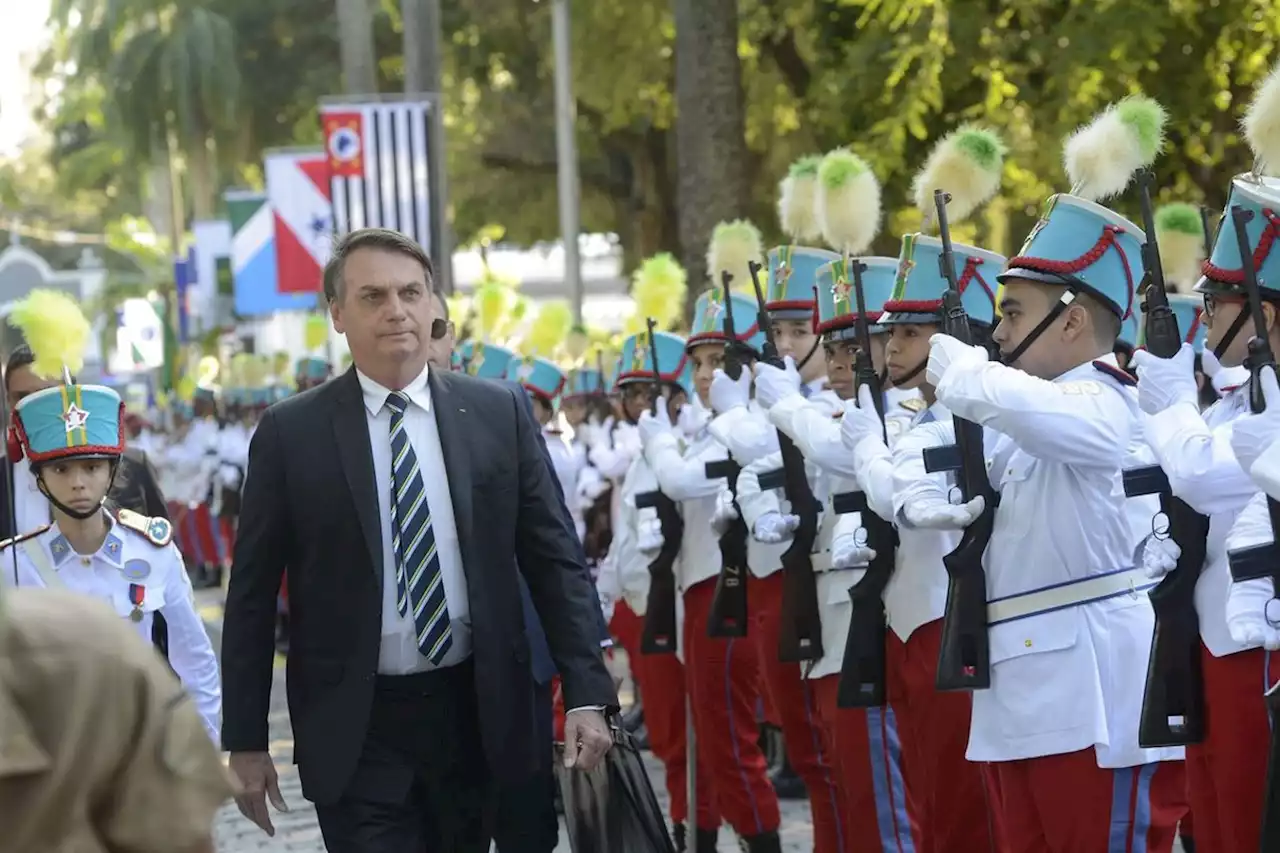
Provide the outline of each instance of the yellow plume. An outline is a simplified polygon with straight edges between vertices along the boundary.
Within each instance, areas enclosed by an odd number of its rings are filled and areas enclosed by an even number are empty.
[[[524,338],[523,352],[528,355],[537,355],[550,360],[557,350],[564,344],[572,326],[572,310],[566,301],[559,300],[545,303],[532,322]]]
[[[633,334],[646,327],[645,318],[653,317],[659,328],[667,328],[681,316],[687,288],[686,272],[670,253],[660,253],[644,261],[633,275],[632,297],[635,305],[635,313],[627,325],[628,334]]]
[[[194,393],[196,389],[196,381],[192,376],[186,375],[180,380],[176,389],[176,393],[179,400],[184,403],[190,403],[194,397]]]
[[[246,384],[248,369],[252,356],[246,353],[239,353],[232,356],[227,369],[226,383],[229,387],[238,388],[248,387]]]
[[[210,388],[216,384],[220,371],[220,363],[217,357],[213,356],[204,356],[199,360],[197,372],[198,374],[197,385],[202,388]]]
[[[589,331],[584,326],[574,324],[570,329],[564,343],[565,354],[574,365],[580,364],[587,354],[590,341]]]
[[[73,374],[83,369],[85,353],[91,334],[91,327],[77,303],[67,295],[56,291],[40,289],[31,292],[13,308],[10,314],[11,323],[21,331],[34,356],[32,371],[45,379],[61,378],[64,366]]]
[[[306,317],[304,331],[304,344],[307,350],[317,350],[323,347],[328,339],[329,318],[321,314],[311,314]]]
[[[270,368],[269,372],[277,378],[282,378],[292,374],[292,364],[293,360],[289,353],[284,351],[278,351],[271,356]]]
[[[249,357],[245,367],[245,387],[252,389],[260,389],[266,387],[271,365],[267,356],[262,354],[256,354]]]
[[[727,222],[722,222],[716,225],[706,254],[707,270],[712,286],[720,289],[722,273],[727,272],[732,276],[732,287],[750,292],[753,286],[748,263],[763,264],[764,252],[760,231],[754,224],[744,219]]]
[[[475,312],[476,324],[474,335],[477,339],[486,342],[492,342],[500,327],[508,318],[517,300],[516,293],[509,287],[496,281],[486,281],[478,286],[473,295],[472,306]]]

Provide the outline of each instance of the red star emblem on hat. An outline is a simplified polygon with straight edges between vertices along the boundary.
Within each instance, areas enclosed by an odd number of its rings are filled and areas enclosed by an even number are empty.
[[[69,433],[77,429],[84,429],[86,425],[89,414],[88,412],[79,408],[76,404],[72,403],[63,414],[62,418],[66,426],[66,431]]]

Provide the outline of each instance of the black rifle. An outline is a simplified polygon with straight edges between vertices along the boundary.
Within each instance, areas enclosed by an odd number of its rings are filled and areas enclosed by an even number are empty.
[[[674,565],[680,551],[684,524],[675,502],[658,490],[635,495],[635,502],[637,509],[653,507],[658,515],[663,543],[658,553],[649,565],[651,580],[641,641],[641,653],[646,654],[675,653],[677,646],[678,628],[676,614],[677,594]],[[662,378],[657,354],[655,321],[650,317],[647,321],[649,347],[654,376],[654,399],[651,410],[656,416],[659,405],[665,405]]]
[[[1253,213],[1233,204],[1230,213],[1235,228],[1242,265],[1244,284],[1255,326],[1255,335],[1249,342],[1246,363],[1250,371],[1250,409],[1255,414],[1266,410],[1260,380],[1261,373],[1267,369],[1276,370],[1275,356],[1270,347],[1252,253],[1246,229]],[[1280,681],[1263,695],[1271,722],[1271,735],[1261,834],[1261,852],[1280,850],[1280,735],[1275,728],[1280,722]],[[1280,503],[1268,495],[1266,499],[1272,531],[1272,542],[1228,552],[1228,559],[1233,581],[1240,582],[1270,577],[1275,590],[1280,590]]]
[[[747,540],[749,530],[739,511],[731,525],[719,539],[722,564],[711,606],[708,623],[708,636],[719,638],[740,638],[748,635]],[[722,271],[722,290],[726,312],[723,327],[726,338],[723,369],[728,378],[738,380],[742,375],[744,358],[743,349],[737,338],[730,291],[732,275]],[[725,478],[736,505],[737,495],[736,482],[742,467],[731,458],[705,463],[705,474],[708,479]]]
[[[948,589],[936,683],[937,689],[945,691],[987,689],[991,684],[986,582],[983,557],[992,535],[998,497],[990,482],[985,461],[982,426],[957,416],[953,420],[956,444],[926,449],[922,455],[928,472],[955,471],[962,502],[981,496],[985,499],[984,511],[963,531],[958,547],[942,559],[948,574]],[[956,274],[946,206],[951,196],[944,191],[939,189],[934,193],[942,250],[939,260],[940,271],[950,287],[943,298],[941,331],[965,344],[973,344],[973,335],[968,316],[963,307]]]
[[[1209,518],[1196,512],[1183,500],[1173,495],[1165,472],[1157,465],[1125,470],[1121,477],[1127,497],[1158,495],[1160,510],[1167,520],[1169,535],[1181,551],[1176,567],[1149,593],[1155,620],[1139,726],[1139,744],[1145,748],[1176,746],[1202,742],[1204,735],[1204,695],[1198,618],[1193,595],[1206,558]],[[1144,320],[1146,350],[1159,358],[1173,358],[1184,342],[1176,317],[1169,304],[1159,251],[1151,198],[1152,173],[1143,169],[1138,175],[1141,210],[1147,239],[1142,248],[1145,281],[1142,290],[1145,299]]]
[[[861,525],[867,532],[867,546],[876,552],[861,579],[849,589],[852,609],[838,686],[837,706],[843,708],[884,706],[887,699],[886,634],[888,630],[883,595],[895,565],[898,534],[893,524],[877,515],[868,504],[864,491],[833,496],[833,511],[841,515],[847,508],[861,513]],[[868,387],[887,445],[887,433],[884,427],[884,402],[882,385],[871,356],[871,341],[862,275],[867,266],[857,259],[848,259],[858,311],[857,330],[860,345],[855,360],[856,387]]]
[[[1216,230],[1211,224],[1212,214],[1209,208],[1202,204],[1199,209],[1202,224],[1205,254],[1205,260],[1211,259],[1212,251],[1216,236]]]
[[[603,351],[597,348],[596,355],[596,360],[598,376],[598,386],[597,391],[600,396],[607,396],[603,357]]]
[[[786,663],[816,661],[822,658],[823,650],[816,580],[812,565],[812,551],[817,535],[818,517],[821,508],[811,489],[805,469],[804,457],[789,436],[779,430],[777,434],[782,460],[780,477],[784,495],[799,521],[790,545],[781,557],[784,582],[778,655],[781,661]],[[758,307],[757,322],[765,337],[762,355],[763,362],[782,369],[785,364],[778,354],[764,294],[759,278],[761,264],[751,261],[749,267]],[[761,488],[774,488],[779,476],[773,472],[763,472],[760,477]]]

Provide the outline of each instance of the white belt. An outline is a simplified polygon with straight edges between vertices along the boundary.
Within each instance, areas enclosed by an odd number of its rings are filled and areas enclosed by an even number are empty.
[[[1149,579],[1142,568],[1130,568],[1046,587],[994,600],[988,601],[988,625],[992,626],[1066,608],[1100,601],[1124,595],[1135,596],[1155,586],[1157,581]]]

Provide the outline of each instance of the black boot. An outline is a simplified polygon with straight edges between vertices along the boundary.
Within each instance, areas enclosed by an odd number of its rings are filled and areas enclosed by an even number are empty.
[[[673,826],[673,840],[676,853],[686,853],[686,849],[687,839],[686,835],[687,829],[684,823],[678,823]]]
[[[776,831],[745,838],[744,840],[747,853],[781,853],[780,839]]]
[[[695,846],[694,853],[716,853],[717,849],[718,830],[710,830],[698,828],[695,835]]]
[[[782,765],[770,773],[770,780],[779,799],[786,800],[801,800],[807,798],[807,790],[803,780],[797,775],[784,755]]]

